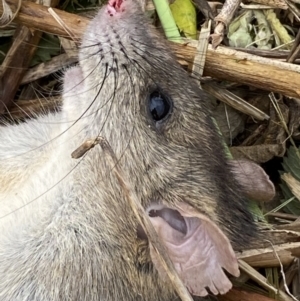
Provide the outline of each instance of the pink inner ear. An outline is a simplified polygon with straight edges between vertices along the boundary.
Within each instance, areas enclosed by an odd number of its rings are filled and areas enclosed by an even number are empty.
[[[198,296],[205,296],[208,294],[207,287],[214,294],[225,294],[233,286],[224,272],[223,268],[236,277],[239,276],[239,272],[238,263],[234,252],[228,239],[220,229],[211,221],[205,216],[186,204],[182,203],[177,206],[176,211],[163,205],[154,205],[147,210],[151,220],[162,242],[164,243],[168,253],[181,279],[189,290],[191,294]],[[150,252],[153,263],[162,277],[166,277],[163,267],[159,263],[156,254],[150,244]]]

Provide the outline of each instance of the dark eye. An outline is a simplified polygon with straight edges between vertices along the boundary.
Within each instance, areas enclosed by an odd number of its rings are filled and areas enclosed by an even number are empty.
[[[159,121],[165,118],[169,113],[171,109],[170,103],[167,97],[165,97],[162,93],[155,91],[150,94],[149,101],[149,109],[152,117],[154,121]]]

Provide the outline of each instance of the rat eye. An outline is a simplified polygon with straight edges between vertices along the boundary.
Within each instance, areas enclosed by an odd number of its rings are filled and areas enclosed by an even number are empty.
[[[152,117],[155,122],[160,121],[166,117],[167,116],[168,116],[171,111],[171,107],[170,100],[164,95],[161,92],[155,91],[150,94],[149,99],[149,110]]]

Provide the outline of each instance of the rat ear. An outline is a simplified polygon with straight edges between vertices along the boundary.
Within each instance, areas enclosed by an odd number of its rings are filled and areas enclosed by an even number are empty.
[[[229,160],[229,165],[230,163],[235,178],[240,184],[244,190],[245,196],[250,199],[261,202],[265,202],[269,201],[273,199],[275,195],[275,189],[274,185],[270,180],[268,176],[263,169],[259,165],[254,162],[245,160]]]
[[[223,270],[223,268],[236,277],[239,276],[239,271],[237,259],[230,243],[228,239],[222,231],[211,220],[188,205],[184,203],[179,203],[175,210],[163,205],[153,205],[147,210],[151,221],[158,235],[165,246],[169,256],[179,276],[192,295],[205,296],[209,293],[207,287],[212,294],[224,294],[233,286]],[[150,252],[153,264],[164,279],[166,276],[164,270],[158,261],[156,253],[150,243]]]

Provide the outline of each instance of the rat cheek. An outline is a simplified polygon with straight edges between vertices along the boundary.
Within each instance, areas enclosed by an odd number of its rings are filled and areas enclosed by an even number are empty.
[[[239,276],[239,271],[236,257],[229,241],[222,231],[211,220],[188,205],[180,203],[176,210],[160,205],[161,207],[155,209],[155,215],[153,207],[149,212],[151,221],[158,235],[165,246],[169,256],[173,263],[181,279],[193,295],[204,296],[208,295],[207,287],[214,294],[224,294],[233,286],[222,269],[224,268],[234,276]],[[163,278],[167,278],[163,268],[160,264],[155,251],[150,244],[150,252],[152,261],[159,273]]]

